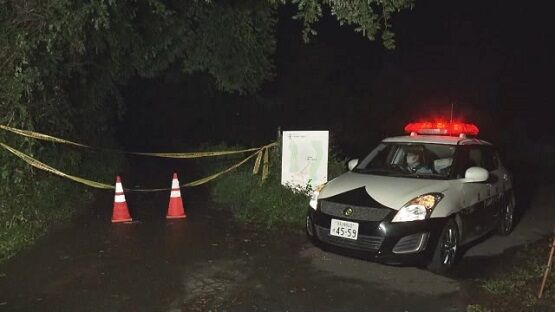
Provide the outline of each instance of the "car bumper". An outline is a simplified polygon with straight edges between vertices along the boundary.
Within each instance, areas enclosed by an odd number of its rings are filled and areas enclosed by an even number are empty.
[[[328,215],[320,211],[309,208],[307,218],[307,233],[315,242],[329,250],[341,253],[347,253],[377,261],[392,264],[421,264],[431,259],[439,237],[447,219],[443,218],[434,218],[410,222],[392,223],[391,220],[395,214],[394,210],[381,221],[362,221]],[[357,222],[359,226],[357,240],[338,237],[330,235],[331,218],[353,222]]]

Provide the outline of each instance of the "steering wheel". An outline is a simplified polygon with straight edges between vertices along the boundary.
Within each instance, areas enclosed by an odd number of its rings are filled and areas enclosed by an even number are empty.
[[[404,172],[408,172],[408,169],[404,166],[400,164],[396,163],[392,163],[391,165],[390,163],[390,167],[395,169],[399,169],[397,170]]]

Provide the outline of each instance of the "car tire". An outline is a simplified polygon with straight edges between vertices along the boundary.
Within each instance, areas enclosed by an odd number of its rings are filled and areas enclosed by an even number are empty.
[[[514,199],[512,198],[504,204],[503,208],[500,214],[500,218],[498,222],[497,234],[502,236],[506,236],[510,234],[514,228],[515,210]]]
[[[310,215],[307,214],[306,216],[305,231],[306,235],[311,239],[313,239],[316,234],[315,235],[315,231]]]
[[[449,219],[443,229],[436,245],[432,258],[427,267],[429,271],[438,274],[444,274],[450,271],[457,259],[457,254],[459,250],[459,232],[458,227],[454,219]]]

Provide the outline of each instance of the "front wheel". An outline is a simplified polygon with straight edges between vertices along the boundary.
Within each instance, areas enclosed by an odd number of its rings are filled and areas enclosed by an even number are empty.
[[[432,258],[428,266],[429,270],[437,274],[445,274],[452,268],[456,260],[457,254],[459,247],[459,232],[458,227],[454,219],[450,219],[445,226],[439,238]]]
[[[313,239],[315,235],[314,227],[312,221],[312,220],[308,214],[306,216],[306,225],[305,229],[307,236],[311,239]]]

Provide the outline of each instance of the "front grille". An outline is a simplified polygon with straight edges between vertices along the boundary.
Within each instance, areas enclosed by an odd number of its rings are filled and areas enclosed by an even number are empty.
[[[344,210],[349,207],[353,209],[352,215],[348,216],[349,219],[361,221],[381,221],[393,210],[386,208],[376,208],[360,206],[343,204],[344,203],[338,203],[325,200],[320,200],[320,211],[328,215],[345,218]]]
[[[384,238],[380,236],[374,236],[360,235],[359,233],[357,240],[353,240],[334,236],[330,235],[329,228],[326,228],[316,225],[315,226],[318,238],[322,241],[330,244],[342,247],[346,247],[366,251],[376,251],[380,248]]]

